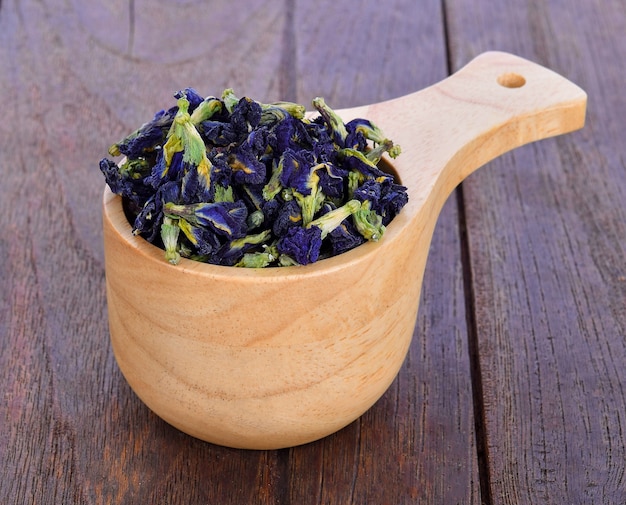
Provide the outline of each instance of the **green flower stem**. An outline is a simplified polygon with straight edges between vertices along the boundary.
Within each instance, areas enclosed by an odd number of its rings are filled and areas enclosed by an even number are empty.
[[[379,162],[385,152],[388,152],[390,157],[395,159],[401,153],[401,149],[399,145],[394,145],[391,140],[385,139],[385,141],[377,145],[372,149],[365,154],[366,158],[375,164]]]
[[[361,203],[357,200],[351,200],[342,206],[332,210],[312,221],[306,226],[309,227],[315,226],[321,229],[321,238],[323,239],[343,222],[347,218],[356,213],[361,209]]]
[[[344,142],[348,134],[343,120],[327,105],[322,97],[316,97],[312,102],[313,106],[317,109],[320,114],[335,133]]]
[[[358,211],[353,214],[353,220],[356,227],[360,234],[366,239],[372,241],[377,241],[381,239],[385,231],[385,227],[382,223],[382,217],[372,210],[371,209],[371,203],[367,200],[365,200]]]
[[[180,229],[177,220],[165,215],[161,228],[161,236],[165,249],[165,257],[168,262],[174,265],[178,264],[180,260],[180,255],[178,251],[178,240]]]
[[[200,123],[209,119],[222,110],[222,102],[218,99],[214,97],[210,97],[205,99],[204,101],[199,104],[193,112],[190,117],[192,124],[196,126],[200,124]]]
[[[192,122],[190,114],[188,112],[189,102],[184,96],[178,99],[178,110],[167,136],[167,140],[163,147],[166,168],[163,175],[166,173],[170,166],[173,155],[178,152],[183,151],[183,162],[196,167],[201,182],[206,189],[210,189],[210,184],[212,164],[207,157],[206,152],[206,147],[202,138]]]

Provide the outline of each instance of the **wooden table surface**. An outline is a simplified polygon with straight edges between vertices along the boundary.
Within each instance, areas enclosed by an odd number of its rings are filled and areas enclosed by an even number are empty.
[[[5,504],[533,504],[625,504],[626,500],[626,6],[625,0],[473,1],[452,0],[328,1],[121,1],[1,0],[0,5],[0,342],[0,503]],[[181,433],[151,413],[131,391],[118,369],[109,344],[100,208],[104,182],[97,165],[111,144],[172,103],[173,92],[190,85],[206,96],[232,86],[239,94],[265,100],[287,99],[307,103],[318,94],[337,109],[404,95],[439,81],[485,50],[505,50],[549,67],[580,85],[589,95],[587,125],[580,132],[526,146],[496,160],[469,177],[449,199],[438,222],[429,256],[413,343],[400,374],[381,400],[358,420],[334,435],[304,446],[274,451],[247,451],[214,446]]]

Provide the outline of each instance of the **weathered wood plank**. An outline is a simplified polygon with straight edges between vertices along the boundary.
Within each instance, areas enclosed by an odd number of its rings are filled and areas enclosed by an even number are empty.
[[[572,79],[589,92],[588,126],[579,133],[529,146],[499,160],[466,180],[463,191],[476,312],[475,317],[483,385],[492,503],[622,503],[626,501],[624,418],[626,407],[624,360],[626,356],[626,267],[625,148],[622,140],[626,115],[620,61],[626,61],[624,2],[510,2],[506,9],[495,9],[486,3],[447,2],[452,63],[457,67],[479,52],[490,49],[508,50],[537,61]]]
[[[258,98],[310,100],[315,95],[327,96],[332,106],[343,107],[377,101],[415,91],[444,77],[447,69],[441,2],[372,2],[358,7],[339,2],[246,2],[245,8],[233,8],[231,1],[212,2],[199,16],[197,1],[155,5],[147,2],[44,2],[0,3],[0,94],[6,98],[0,129],[0,215],[2,220],[0,322],[3,351],[0,358],[0,387],[5,401],[0,403],[0,503],[413,503],[417,499],[437,503],[477,503],[480,499],[475,449],[456,200],[447,204],[434,236],[414,342],[405,365],[389,392],[361,419],[326,440],[289,450],[249,452],[212,446],[182,434],[156,417],[136,398],[117,369],[108,342],[101,243],[100,200],[103,183],[97,164],[109,145],[171,102],[174,91],[189,85],[204,94],[220,93],[225,86]]]
[[[456,202],[453,197],[446,205],[435,232],[423,287],[423,292],[414,339],[406,362],[394,384],[381,400],[358,421],[324,441],[289,450],[290,503],[480,503],[468,352],[466,340],[465,311]],[[299,5],[296,11],[296,26],[301,27],[297,36],[298,100],[303,101],[320,94],[334,107],[340,108],[380,101],[421,89],[445,77],[447,69],[441,3],[398,1],[364,7],[347,12],[345,3],[325,1]]]
[[[267,480],[266,469],[276,456],[271,454],[238,452],[203,444],[172,429],[147,410],[129,389],[114,362],[108,340],[102,257],[100,204],[103,182],[97,166],[108,145],[151,117],[159,108],[173,105],[172,93],[187,85],[206,93],[219,93],[228,85],[257,96],[279,96],[277,80],[272,78],[281,66],[281,28],[285,18],[281,4],[248,1],[246,10],[233,11],[227,2],[212,3],[212,12],[205,18],[188,6],[174,13],[137,2],[89,5],[51,1],[2,3],[0,13],[0,95],[4,96],[3,119],[0,124],[2,252],[0,314],[3,347],[0,376],[3,399],[0,406],[1,467],[0,498],[1,503],[255,503]],[[127,16],[89,16],[92,6],[96,13],[110,8],[128,12]],[[159,50],[159,44],[174,44],[189,43],[186,49]],[[129,5],[135,5],[132,37],[128,29]],[[276,502],[270,490],[264,503]],[[193,24],[195,31],[185,31],[186,21]],[[229,23],[216,23],[212,15]]]

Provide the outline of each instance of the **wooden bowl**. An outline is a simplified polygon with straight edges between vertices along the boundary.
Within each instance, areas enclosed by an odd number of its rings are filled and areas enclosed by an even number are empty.
[[[272,449],[307,443],[337,431],[359,417],[377,401],[394,380],[406,356],[415,325],[423,273],[436,220],[449,193],[472,171],[504,152],[529,142],[578,129],[584,125],[586,95],[580,88],[543,67],[508,54],[492,52],[481,55],[451,77],[424,90],[391,101],[340,111],[344,120],[362,116],[373,121],[404,150],[393,166],[409,193],[409,202],[389,226],[383,239],[377,243],[367,243],[347,253],[306,266],[257,269],[216,266],[183,259],[176,267],[166,262],[163,251],[132,233],[119,197],[104,189],[103,209],[106,281],[111,340],[115,357],[128,383],[145,404],[164,420],[188,434],[213,443],[237,448]]]

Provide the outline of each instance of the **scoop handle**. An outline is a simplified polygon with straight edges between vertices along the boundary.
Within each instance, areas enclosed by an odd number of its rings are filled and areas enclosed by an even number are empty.
[[[487,52],[478,56],[457,72],[436,84],[410,95],[371,106],[366,113],[379,118],[387,136],[401,145],[403,152],[394,163],[403,183],[412,189],[417,199],[426,198],[436,184],[446,197],[454,187],[476,169],[500,155],[524,144],[573,131],[584,127],[587,95],[581,88],[551,70],[522,58],[503,52]]]

